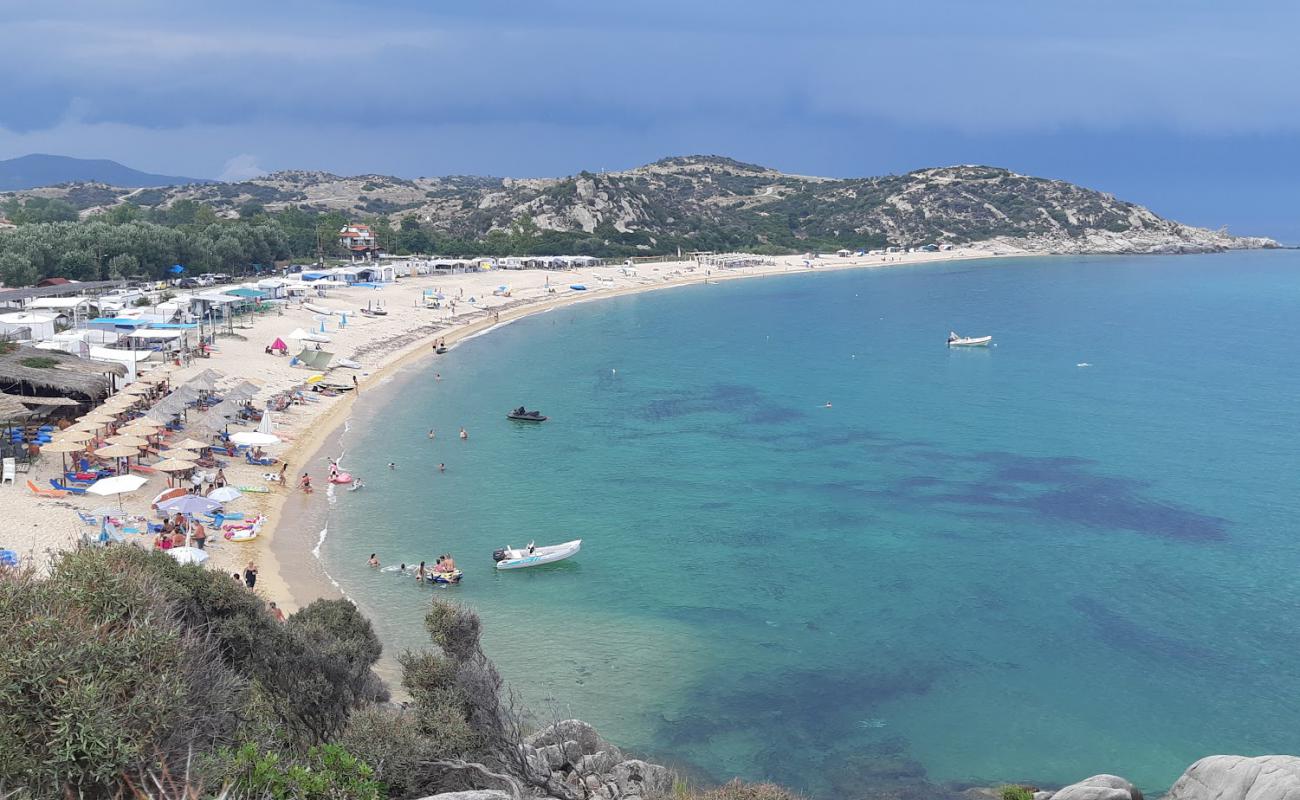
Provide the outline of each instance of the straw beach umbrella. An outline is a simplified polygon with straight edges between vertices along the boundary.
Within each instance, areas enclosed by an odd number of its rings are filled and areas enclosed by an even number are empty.
[[[212,447],[211,442],[205,442],[192,438],[188,437],[171,445],[175,448],[200,451]]]
[[[135,382],[126,387],[122,391],[123,394],[134,395],[141,395],[150,393],[153,390],[151,386],[139,382]]]
[[[192,471],[196,469],[197,465],[192,462],[169,458],[151,465],[153,469],[169,474],[169,482],[173,475]],[[167,503],[160,503],[160,508]]]
[[[139,448],[147,447],[149,443],[147,440],[131,434],[119,434],[114,436],[108,437],[105,441],[112,445],[124,445]]]
[[[122,444],[112,444],[101,448],[94,451],[97,456],[104,458],[127,458],[137,455],[140,448],[133,446]]]
[[[80,417],[78,421],[85,422],[93,422],[103,424],[109,424],[116,421],[116,415],[98,410],[87,413]]]
[[[124,433],[146,435],[153,435],[164,426],[136,420],[130,422],[119,429],[119,433]]]
[[[61,441],[55,441],[41,447],[41,453],[57,453],[61,455],[64,472],[67,467],[66,458],[66,454],[79,452],[85,449],[86,445],[81,443],[63,440]]]
[[[177,473],[184,472],[196,469],[197,465],[193,462],[177,459],[169,458],[152,465],[152,468],[162,472],[173,473]]]
[[[191,462],[199,458],[197,453],[184,449],[178,448],[174,448],[165,451],[162,455],[167,459]]]
[[[62,442],[84,443],[92,441],[97,438],[91,431],[79,430],[74,426],[56,436],[55,441]]]

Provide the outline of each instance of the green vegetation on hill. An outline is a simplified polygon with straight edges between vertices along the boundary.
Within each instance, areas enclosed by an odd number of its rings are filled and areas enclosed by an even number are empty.
[[[672,157],[629,171],[598,174],[584,171],[564,179],[525,180],[458,176],[409,180],[375,175],[347,178],[320,172],[288,171],[238,183],[125,189],[96,184],[77,184],[11,194],[0,207],[18,230],[0,233],[0,279],[14,285],[31,276],[108,277],[120,273],[109,264],[115,255],[132,256],[141,273],[161,278],[161,270],[179,261],[192,271],[244,272],[275,259],[346,255],[337,249],[337,230],[348,222],[369,222],[386,252],[470,256],[583,254],[614,258],[696,251],[746,251],[773,254],[858,249],[1040,237],[1065,243],[1114,234],[1133,234],[1150,244],[1175,246],[1199,238],[1201,248],[1233,246],[1228,237],[1208,242],[1209,234],[1165,220],[1146,209],[1082,187],[984,166],[955,166],[873,178],[831,179],[796,176],[718,156]],[[106,226],[136,226],[131,237],[113,236]]]

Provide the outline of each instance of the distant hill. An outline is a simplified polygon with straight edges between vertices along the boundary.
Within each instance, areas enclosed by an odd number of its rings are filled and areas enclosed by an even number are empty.
[[[83,159],[57,155],[33,154],[7,160],[0,160],[0,191],[22,190],[71,183],[98,183],[127,188],[135,188],[214,183],[210,180],[145,173],[107,159]]]
[[[540,248],[587,253],[629,252],[660,253],[682,250],[758,250],[784,252],[954,244],[1063,253],[1203,252],[1242,247],[1276,246],[1271,240],[1236,237],[1167,220],[1145,208],[1088,188],[993,167],[965,165],[922,169],[902,175],[843,179],[795,175],[719,156],[672,157],[624,171],[535,179],[452,176],[409,179],[377,175],[345,177],[318,171],[283,171],[244,182],[120,189],[102,184],[45,188],[19,194],[69,201],[87,219],[123,201],[147,208],[168,207],[180,199],[203,203],[232,218],[248,203],[272,212],[290,207],[339,213],[356,221],[386,217],[391,223],[410,217],[434,232],[466,242],[525,231]]]

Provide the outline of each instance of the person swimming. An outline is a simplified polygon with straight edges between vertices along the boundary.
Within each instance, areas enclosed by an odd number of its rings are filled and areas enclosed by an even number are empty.
[[[368,565],[371,567],[379,567],[380,563],[377,558],[377,553],[372,553],[368,560]]]
[[[395,462],[389,462],[387,466],[391,470],[395,470],[396,466]]]
[[[436,438],[435,430],[431,428],[428,433],[427,436],[428,439],[432,440]]]
[[[460,439],[464,440],[468,440],[468,434],[465,428],[461,426],[459,434]]]
[[[445,463],[441,463],[437,466],[440,472],[445,472],[446,466],[445,468]]]

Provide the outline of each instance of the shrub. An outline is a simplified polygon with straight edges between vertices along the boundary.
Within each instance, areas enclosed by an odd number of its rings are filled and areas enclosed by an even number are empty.
[[[443,732],[445,722],[421,726],[416,715],[406,710],[376,706],[360,710],[351,715],[347,729],[338,743],[371,766],[375,777],[386,786],[390,797],[424,796],[429,793],[430,761],[454,755],[465,750],[447,749],[436,737],[424,735],[423,731],[431,729],[438,734]]]
[[[800,796],[782,787],[771,783],[749,784],[743,783],[737,779],[721,787],[698,794],[693,795],[693,800],[801,800]]]
[[[1028,787],[1021,785],[1004,785],[998,791],[1001,800],[1033,800],[1033,790]]]
[[[46,580],[27,572],[0,574],[0,764],[0,789],[24,787],[36,797],[109,794],[150,769],[179,772],[191,752],[213,748],[235,730],[244,684],[222,661],[211,641],[179,624],[148,569],[117,569],[102,551],[82,551],[62,557]]]
[[[259,752],[254,744],[246,744],[229,757],[229,788],[234,795],[279,800],[378,800],[385,796],[382,784],[374,779],[374,772],[366,763],[338,745],[327,745],[311,748],[302,760],[287,760],[275,753]]]

